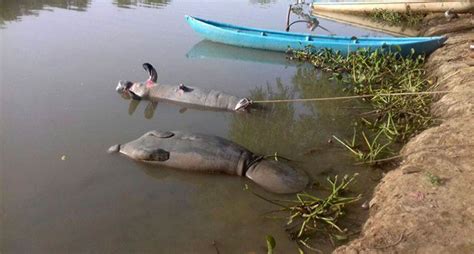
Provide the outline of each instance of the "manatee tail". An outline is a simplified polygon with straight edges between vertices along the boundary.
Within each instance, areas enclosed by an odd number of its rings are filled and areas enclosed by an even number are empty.
[[[245,175],[250,179],[267,190],[277,193],[282,194],[294,193],[299,192],[305,189],[308,184],[309,180],[308,176],[304,172],[298,171],[292,168],[287,165],[277,161],[264,160],[249,168]]]
[[[116,144],[116,145],[111,146],[107,151],[109,154],[116,153],[120,151],[120,144]]]

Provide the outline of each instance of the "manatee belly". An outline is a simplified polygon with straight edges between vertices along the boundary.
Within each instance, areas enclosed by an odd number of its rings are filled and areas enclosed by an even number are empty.
[[[184,103],[192,104],[197,105],[228,110],[234,110],[239,100],[239,98],[235,96],[229,95],[219,91],[202,89],[197,88],[193,87],[189,87],[188,91],[179,90],[178,86],[164,85],[160,84],[150,90],[149,95],[150,99],[162,99]]]

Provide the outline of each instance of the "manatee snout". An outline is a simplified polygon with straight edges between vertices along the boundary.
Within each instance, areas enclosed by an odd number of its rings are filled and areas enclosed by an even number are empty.
[[[133,84],[134,83],[130,81],[126,81],[120,80],[118,83],[117,88],[116,86],[116,91],[121,94],[129,90]]]
[[[116,153],[120,151],[120,144],[116,144],[116,145],[111,146],[107,151],[109,154]]]

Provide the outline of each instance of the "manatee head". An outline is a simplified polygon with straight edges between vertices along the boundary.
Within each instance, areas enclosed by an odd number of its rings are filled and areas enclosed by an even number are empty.
[[[133,86],[133,82],[129,81],[120,80],[117,85],[116,90],[119,94],[122,94],[128,92],[131,87]]]
[[[147,95],[148,91],[148,89],[145,84],[144,84],[137,82],[126,81],[120,80],[115,90],[125,98],[128,99],[131,97],[134,99],[139,100],[143,98]]]
[[[131,141],[123,144],[119,144],[111,146],[108,150],[108,153],[114,153],[119,152],[124,155],[130,158],[141,161],[150,162],[159,162],[168,160],[170,157],[170,152],[160,148],[160,143],[161,139],[171,137],[175,134],[171,132],[153,131],[149,131],[137,139]]]
[[[148,63],[144,63],[143,66],[144,70],[148,73],[149,76],[147,81],[143,83],[124,80],[120,80],[116,88],[117,92],[127,99],[131,97],[137,100],[141,99],[147,96],[150,88],[154,87],[157,83],[157,77],[158,77],[156,69],[152,65]]]
[[[270,160],[262,160],[249,168],[246,173],[246,177],[250,179],[256,183],[269,191],[282,194],[299,192],[305,189],[308,184],[309,180],[307,174],[301,171],[298,171],[283,163],[278,161]]]

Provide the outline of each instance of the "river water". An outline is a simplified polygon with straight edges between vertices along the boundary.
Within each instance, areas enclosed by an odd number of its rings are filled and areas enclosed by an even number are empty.
[[[1,253],[216,253],[216,247],[222,253],[265,253],[265,235],[272,235],[276,240],[278,253],[296,253],[297,249],[284,230],[285,221],[266,218],[263,214],[277,208],[242,189],[247,184],[255,191],[269,197],[283,198],[267,193],[243,178],[220,175],[197,174],[175,170],[154,168],[119,156],[106,154],[108,146],[129,141],[152,129],[192,131],[226,137],[260,154],[277,154],[293,159],[292,165],[306,171],[314,180],[324,185],[328,176],[361,173],[353,190],[363,194],[363,201],[368,199],[381,173],[367,167],[354,166],[354,161],[341,146],[329,141],[333,135],[349,139],[352,132],[351,124],[362,104],[350,101],[277,104],[268,111],[250,114],[204,111],[160,102],[156,108],[144,101],[139,103],[122,99],[114,89],[119,79],[144,81],[147,77],[141,66],[145,61],[154,64],[158,71],[158,82],[170,84],[186,84],[224,91],[239,96],[274,98],[306,98],[344,95],[343,87],[311,67],[286,60],[285,54],[231,47],[201,40],[185,23],[183,15],[188,14],[235,24],[283,30],[289,1],[266,0],[232,1],[187,0],[135,0],[17,1],[3,0],[0,4],[0,94],[1,238]],[[376,33],[320,19],[324,27],[337,34],[362,36]],[[363,223],[367,212],[359,208],[360,204],[351,208],[351,218],[354,225]],[[323,237],[314,245],[325,252],[335,248]],[[305,25],[296,25],[293,31],[305,31]],[[317,33],[328,34],[318,28]]]

